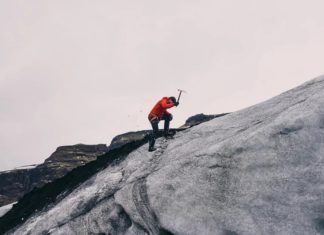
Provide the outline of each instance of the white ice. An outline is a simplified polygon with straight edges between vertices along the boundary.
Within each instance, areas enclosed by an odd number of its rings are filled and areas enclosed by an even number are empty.
[[[16,202],[10,204],[8,204],[4,206],[0,207],[0,217],[1,217],[9,211]]]

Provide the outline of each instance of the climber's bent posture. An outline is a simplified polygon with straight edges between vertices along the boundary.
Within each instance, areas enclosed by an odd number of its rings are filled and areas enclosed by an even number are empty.
[[[158,126],[160,120],[164,120],[164,135],[167,139],[170,135],[169,132],[169,128],[170,122],[173,118],[172,114],[167,111],[167,109],[174,107],[179,105],[179,103],[177,102],[175,97],[163,97],[153,108],[150,113],[149,112],[148,118],[152,126],[153,131],[150,135],[149,142],[149,151],[153,151],[156,150],[154,147],[156,137],[157,137],[159,129]]]

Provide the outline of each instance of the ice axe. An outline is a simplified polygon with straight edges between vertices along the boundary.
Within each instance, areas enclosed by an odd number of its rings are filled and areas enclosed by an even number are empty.
[[[184,90],[178,89],[179,93],[179,95],[177,101],[179,103],[181,95],[184,91],[185,94],[187,92]]]

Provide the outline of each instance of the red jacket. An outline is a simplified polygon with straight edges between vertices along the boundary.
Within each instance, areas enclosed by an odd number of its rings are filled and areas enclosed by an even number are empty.
[[[169,114],[171,113],[167,112],[167,109],[173,107],[174,105],[173,101],[167,97],[163,97],[153,108],[150,113],[148,117],[150,120],[154,117],[163,118],[161,117],[165,114]]]

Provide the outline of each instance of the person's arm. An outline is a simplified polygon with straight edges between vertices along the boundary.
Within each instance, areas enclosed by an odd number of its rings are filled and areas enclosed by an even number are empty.
[[[161,103],[161,106],[166,109],[169,108],[174,107],[174,103],[170,100],[167,99],[163,99]]]

